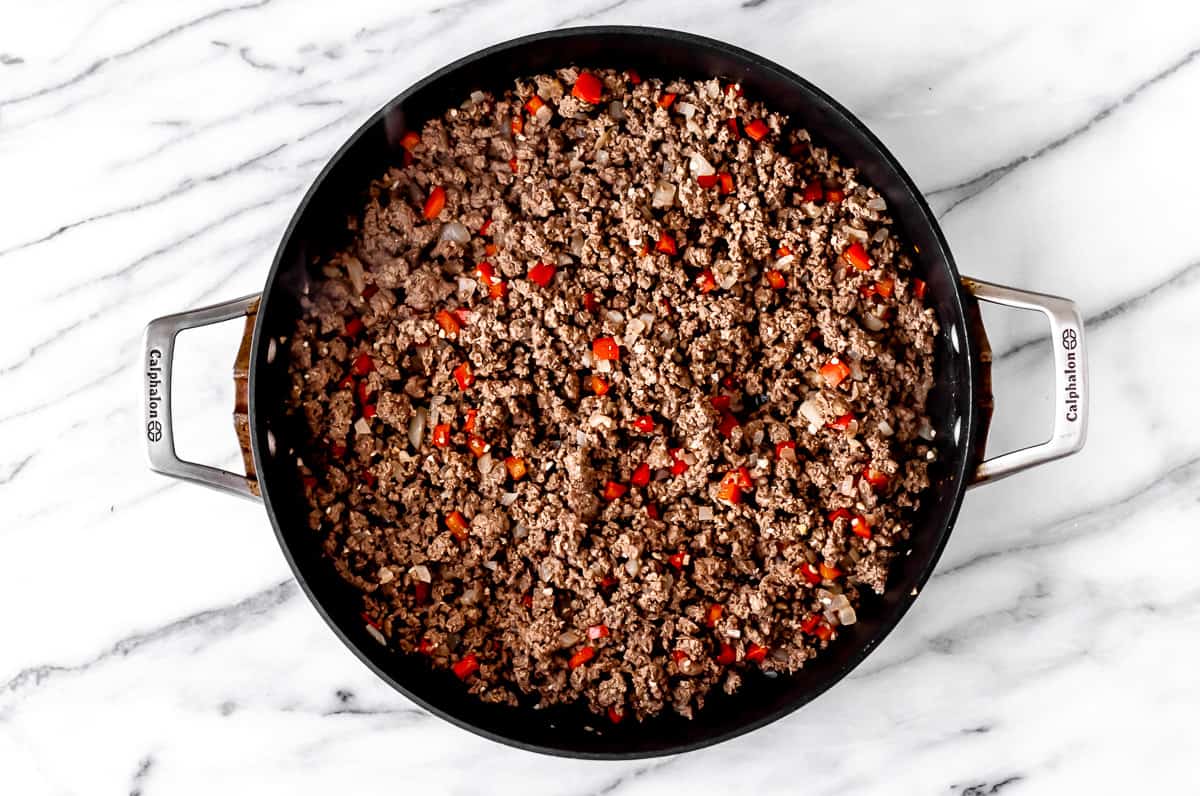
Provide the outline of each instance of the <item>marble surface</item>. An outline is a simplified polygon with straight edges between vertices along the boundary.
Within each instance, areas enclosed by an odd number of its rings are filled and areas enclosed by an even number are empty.
[[[10,6],[0,30],[0,266],[11,287],[0,293],[0,789],[10,794],[193,793],[484,793],[645,794],[670,791],[1010,794],[1196,790],[1200,683],[1191,654],[1200,650],[1200,426],[1196,420],[1200,228],[1193,176],[1200,172],[1200,7],[1182,2],[949,3],[595,0],[589,3],[470,0],[342,3],[113,0],[50,0]],[[933,202],[964,274],[1076,298],[1087,315],[1093,392],[1091,440],[1080,456],[971,492],[938,572],[903,623],[858,671],[805,710],[756,733],[699,754],[632,763],[580,762],[529,755],[474,737],[415,708],[368,673],[325,627],[292,582],[261,507],[148,473],[139,432],[139,334],[150,317],[258,290],[293,207],[328,157],[363,119],[414,79],[485,44],[538,29],[592,23],[639,23],[681,28],[725,39],[788,65],[839,98],[882,137]],[[1036,317],[988,311],[999,403],[992,451],[1039,439],[1050,429],[1051,353]],[[182,454],[235,466],[228,371],[239,330],[220,327],[181,338],[177,407]]]

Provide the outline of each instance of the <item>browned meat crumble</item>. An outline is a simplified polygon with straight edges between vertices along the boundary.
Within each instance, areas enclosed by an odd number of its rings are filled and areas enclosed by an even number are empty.
[[[294,406],[312,435],[298,450],[312,530],[340,574],[364,594],[364,615],[379,640],[454,670],[483,701],[515,703],[522,693],[542,704],[581,700],[613,721],[672,709],[691,717],[713,686],[735,691],[747,669],[792,673],[837,638],[839,627],[853,622],[861,589],[881,591],[927,482],[926,409],[936,325],[880,195],[787,119],[720,82],[633,80],[625,72],[567,69],[518,82],[502,99],[479,93],[403,139],[404,158],[371,185],[363,211],[350,220],[351,245],[320,260],[289,347]]]

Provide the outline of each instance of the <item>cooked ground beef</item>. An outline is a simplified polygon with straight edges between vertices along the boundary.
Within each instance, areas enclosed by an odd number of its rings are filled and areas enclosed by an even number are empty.
[[[791,673],[837,639],[837,627],[854,622],[860,589],[885,590],[890,559],[904,546],[933,455],[922,439],[936,325],[879,194],[784,117],[714,80],[664,82],[608,71],[585,75],[570,67],[522,81],[500,99],[480,93],[401,140],[403,160],[369,186],[365,207],[350,220],[350,245],[319,260],[289,347],[294,407],[311,432],[297,463],[311,507],[309,523],[337,571],[363,592],[364,615],[380,640],[454,670],[482,700],[507,703],[585,701],[597,713],[644,718],[669,706],[690,717],[713,686],[736,690],[746,669]]]

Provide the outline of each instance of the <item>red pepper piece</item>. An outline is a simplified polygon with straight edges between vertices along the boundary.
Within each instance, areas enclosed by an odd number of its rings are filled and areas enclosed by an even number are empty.
[[[611,386],[607,380],[598,374],[592,374],[589,381],[592,392],[598,396],[603,396],[610,390]]]
[[[414,599],[417,604],[424,604],[429,601],[431,589],[429,584],[422,581],[416,581],[413,585],[413,589]]]
[[[435,446],[444,448],[449,446],[450,442],[451,429],[449,424],[437,424],[434,428],[432,436],[432,441]]]
[[[518,481],[525,477],[527,473],[527,465],[523,458],[510,456],[505,458],[505,465],[511,477],[514,481]]]
[[[573,96],[592,105],[601,103],[603,92],[603,85],[599,78],[589,72],[581,72],[578,76],[571,92]]]
[[[334,458],[343,459],[347,452],[347,446],[341,443],[335,443],[331,445],[330,452]]]
[[[427,655],[431,654],[434,648],[432,642],[427,638],[422,638],[418,646],[418,653]]]
[[[343,334],[348,337],[357,337],[362,331],[364,327],[362,320],[358,316],[348,321],[345,325]]]
[[[824,197],[824,189],[821,183],[815,181],[808,184],[804,189],[803,198],[803,202],[816,202],[821,201]]]
[[[844,199],[844,195],[843,191],[836,189],[830,189],[826,194],[826,199],[831,204],[835,204],[839,203]]]
[[[867,481],[869,485],[876,489],[885,488],[889,482],[889,476],[885,473],[874,469],[869,466],[863,470],[862,477]]]
[[[734,181],[732,175],[726,172],[722,172],[717,175],[719,183],[719,193],[723,195],[731,194],[734,190]]]
[[[464,431],[469,433],[475,431],[477,412],[479,411],[475,409],[468,409],[465,413],[465,418],[463,427]]]
[[[419,133],[409,130],[400,138],[400,145],[409,152],[411,152],[420,144],[421,140]]]
[[[715,603],[710,605],[706,613],[705,623],[708,628],[713,628],[723,615],[723,604]]]
[[[718,426],[718,432],[727,439],[732,437],[733,430],[741,424],[732,413],[726,412],[722,414],[722,418]]]
[[[377,293],[379,289],[377,285],[372,284],[365,287],[364,288],[361,295],[364,300],[370,300],[371,297]]]
[[[720,650],[716,658],[716,662],[721,665],[728,665],[736,662],[736,651],[733,646],[724,642],[720,642]]]
[[[655,247],[656,251],[669,255],[673,255],[677,254],[677,248],[675,240],[672,235],[665,231],[661,232]]]
[[[851,375],[851,369],[836,355],[830,358],[828,363],[820,368],[820,374],[828,387],[835,388],[847,378]]]
[[[684,651],[680,649],[672,650],[672,659],[678,664],[685,660],[688,660],[690,656]]]
[[[748,647],[745,654],[745,660],[752,661],[759,663],[765,661],[769,648],[752,643]]]
[[[740,466],[729,473],[729,477],[733,478],[739,487],[744,490],[753,490],[755,485],[746,466]]]
[[[490,228],[493,222],[493,218],[488,218],[482,225],[477,233],[481,236],[488,236]]]
[[[525,593],[522,598],[522,603],[527,609],[532,607],[532,593]]]
[[[718,499],[733,505],[741,503],[741,489],[736,483],[729,480],[727,476],[719,486],[717,494]]]
[[[313,476],[302,476],[302,482],[305,488],[309,490],[315,489],[318,484],[318,479]]]
[[[614,724],[619,724],[623,719],[623,713],[615,707],[609,707],[607,710],[607,715],[610,721]]]
[[[863,516],[859,515],[850,519],[850,528],[853,534],[865,539],[870,539],[872,535],[869,522]]]
[[[372,419],[376,416],[377,410],[375,405],[371,404],[366,404],[363,408],[363,417],[368,420]]]
[[[799,574],[810,584],[820,584],[823,580],[817,567],[810,563],[806,563],[799,568]]]
[[[364,379],[357,385],[357,395],[360,404],[367,404],[371,394],[370,387],[366,379]]]
[[[627,75],[630,83],[635,86],[639,85],[642,81],[642,80],[639,74],[636,70],[631,69],[627,71]]]
[[[611,480],[606,482],[603,492],[603,496],[605,500],[612,501],[621,497],[629,490],[626,485]]]
[[[469,524],[465,518],[459,511],[455,510],[446,516],[445,520],[447,528],[458,540],[463,541],[469,536]]]
[[[671,473],[676,476],[681,475],[689,469],[689,464],[678,456],[682,448],[673,448],[668,451],[671,456],[673,461],[671,468]]]
[[[610,635],[609,628],[603,624],[588,626],[586,633],[588,639],[593,640],[597,640]]]
[[[602,577],[599,584],[601,591],[607,592],[615,588],[619,582],[617,578],[607,574],[606,576]]]
[[[593,356],[598,360],[619,360],[619,348],[613,337],[601,337],[594,340],[593,345]]]
[[[354,359],[351,370],[355,375],[364,376],[371,372],[374,368],[373,359],[366,353],[362,353]]]
[[[801,631],[807,634],[811,634],[822,620],[819,614],[810,614],[801,622]]]
[[[545,104],[539,96],[535,94],[524,104],[524,108],[531,116],[535,116],[538,112]]]
[[[726,93],[731,94],[736,97],[743,97],[743,89],[739,83],[731,83],[726,88]]]
[[[744,129],[747,136],[756,142],[762,140],[770,131],[766,123],[760,119],[756,119],[746,124]]]
[[[842,256],[851,266],[860,271],[864,271],[869,270],[871,266],[869,257],[865,249],[861,243],[856,242],[851,245],[843,252]]]
[[[845,431],[854,420],[854,414],[847,412],[834,420],[826,423],[826,428],[841,431]]]
[[[531,267],[528,273],[528,278],[544,288],[549,287],[554,278],[556,271],[556,266],[540,262]]]
[[[877,281],[874,286],[874,292],[878,295],[884,298],[891,298],[894,292],[894,279],[886,278]]]
[[[461,328],[455,315],[448,311],[444,310],[439,310],[435,315],[435,319],[446,335],[448,337],[455,337]]]
[[[461,391],[466,391],[470,389],[475,382],[475,377],[468,362],[463,362],[453,370],[453,375]]]
[[[819,566],[819,571],[822,577],[827,580],[835,580],[843,574],[840,570],[823,562]]]
[[[775,454],[777,459],[783,458],[785,450],[790,450],[793,452],[790,458],[795,459],[796,442],[792,440],[785,440],[776,444],[775,449]]]
[[[362,479],[368,488],[374,488],[377,481],[377,477],[371,470],[364,470],[361,474]]]
[[[471,453],[478,458],[490,451],[491,447],[483,437],[474,434],[470,434],[467,440],[467,446]]]
[[[469,653],[451,666],[455,675],[461,680],[465,680],[479,669],[479,664],[475,653]]]
[[[851,512],[845,508],[838,508],[829,514],[828,518],[831,523],[835,523],[840,519],[846,519],[852,516]]]
[[[669,109],[675,100],[677,95],[674,93],[664,93],[659,99],[657,103],[660,108]]]
[[[365,623],[378,630],[381,630],[381,625],[365,611],[360,613],[360,617]]]
[[[766,274],[767,280],[772,289],[779,290],[786,288],[787,284],[786,279],[780,270],[774,269],[769,269]]]
[[[696,178],[698,184],[701,188],[708,189],[712,188],[717,184],[718,178],[717,174],[713,173],[714,174],[702,175],[698,175]]]
[[[652,416],[648,415],[642,415],[635,419],[632,424],[635,429],[644,433],[653,433],[655,426]]]
[[[354,390],[356,386],[354,379],[351,375],[346,375],[338,384],[338,388],[345,390]]]
[[[710,398],[712,406],[721,411],[729,411],[731,404],[731,397],[727,395],[715,395]]]
[[[821,622],[816,627],[813,632],[817,637],[823,641],[829,641],[833,635],[833,629],[827,622]]]
[[[668,563],[677,570],[681,570],[690,562],[690,556],[684,551],[680,551],[668,557]]]
[[[585,310],[594,315],[598,310],[598,304],[594,293],[589,291],[585,293],[582,300]]]
[[[657,504],[651,502],[646,504],[646,512],[648,517],[655,520],[659,519],[659,510]]]
[[[919,301],[923,301],[926,293],[926,284],[923,280],[914,278],[913,283],[913,291],[914,295]]]
[[[642,462],[635,470],[631,477],[631,484],[636,487],[642,488],[649,484],[651,474],[648,463]]]
[[[714,275],[711,269],[705,268],[696,278],[695,282],[697,287],[701,294],[705,294],[714,291],[717,287]]]
[[[570,657],[568,664],[570,669],[574,669],[588,662],[595,656],[596,652],[593,647],[588,646],[581,649]]]
[[[446,203],[446,192],[442,186],[435,186],[430,193],[424,205],[423,212],[424,217],[428,220],[432,220],[438,217],[438,216],[444,208]]]
[[[509,160],[510,169],[513,174],[517,174],[519,171],[519,163],[518,158],[514,157]]]
[[[740,138],[738,123],[736,118],[729,118],[727,121],[727,126],[730,132],[730,136],[734,141]]]

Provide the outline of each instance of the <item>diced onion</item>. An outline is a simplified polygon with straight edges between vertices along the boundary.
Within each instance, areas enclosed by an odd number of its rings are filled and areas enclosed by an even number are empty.
[[[421,445],[426,429],[428,418],[428,411],[423,407],[419,407],[415,412],[410,422],[408,433],[409,440],[414,449],[419,449]]]
[[[652,207],[657,208],[669,207],[673,204],[676,192],[676,186],[672,183],[665,181],[660,181],[656,184],[652,199]]]
[[[885,325],[884,321],[880,318],[872,313],[866,313],[863,317],[863,325],[871,331],[879,331],[883,329]]]
[[[470,100],[473,104],[477,104],[481,102],[485,99],[485,93],[477,90],[470,93]]]
[[[498,563],[493,560],[488,560],[483,562],[483,566],[490,571],[495,572],[498,568]]]
[[[816,402],[810,399],[803,402],[799,408],[800,412],[809,423],[814,425],[821,426],[824,422],[824,418],[820,409]]]
[[[503,506],[508,507],[514,504],[518,496],[517,492],[506,492],[502,494],[500,501]]]
[[[698,510],[698,519],[701,521],[710,521],[713,519],[714,515],[712,508],[708,506],[701,506]]]
[[[844,626],[849,626],[855,624],[857,620],[856,612],[853,607],[847,606],[838,610],[837,615],[839,623]]]
[[[451,241],[462,244],[469,242],[470,238],[470,233],[466,226],[459,222],[455,221],[444,225],[441,231],[440,239]]]
[[[887,206],[886,201],[881,197],[874,197],[866,202],[866,207],[872,210],[879,211],[886,210]]]
[[[366,625],[366,631],[373,639],[381,645],[386,645],[386,640],[382,633],[372,625]]]
[[[920,437],[927,440],[933,440],[935,437],[935,432],[927,418],[922,418],[921,424],[917,432]]]
[[[886,227],[882,227],[873,234],[871,238],[872,242],[879,243],[885,241],[889,236],[889,231]]]
[[[565,648],[573,646],[582,640],[578,633],[572,630],[568,630],[561,634],[559,638],[559,642],[561,647]]]
[[[573,255],[578,256],[582,255],[584,246],[584,239],[582,233],[577,230],[572,236],[570,242],[570,248]]]
[[[354,424],[355,432],[361,435],[365,435],[370,433],[371,429],[369,422],[367,421],[365,417],[359,417]]]
[[[630,558],[625,562],[625,571],[631,576],[635,576],[639,574],[640,570],[640,560],[637,556]]]
[[[478,459],[477,466],[481,474],[485,476],[489,474],[493,468],[494,462],[490,453],[486,453]]]
[[[476,586],[472,586],[466,589],[465,589],[461,597],[461,602],[466,605],[472,605],[478,601],[478,589]]]
[[[610,161],[610,157],[607,149],[599,149],[594,156],[594,160],[597,165],[603,167],[608,165]]]
[[[364,270],[362,264],[356,257],[351,256],[346,259],[346,266],[347,274],[351,282],[355,289],[356,293],[360,294],[365,290]]]
[[[426,565],[422,564],[412,566],[409,570],[409,574],[417,581],[425,583],[430,583],[432,579],[430,570]]]
[[[885,420],[881,420],[878,424],[878,429],[882,435],[890,437],[895,433],[893,426]]]
[[[697,110],[696,106],[686,102],[680,102],[674,105],[676,109],[680,114],[689,119],[693,117]]]
[[[611,118],[618,121],[625,118],[625,111],[623,103],[619,100],[615,100],[608,105],[608,112]]]
[[[689,171],[693,177],[704,176],[715,174],[716,171],[712,164],[699,153],[694,153],[690,156],[689,163]]]

